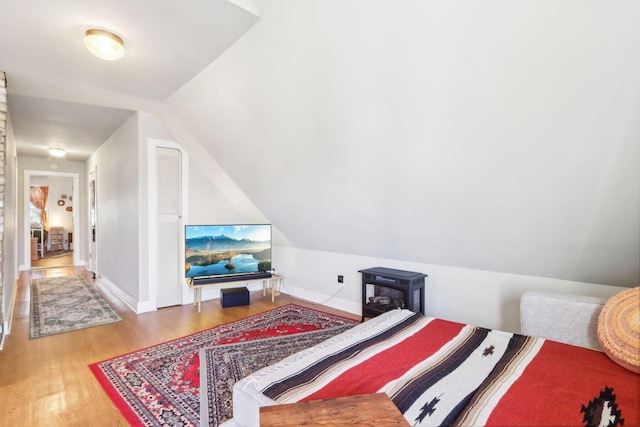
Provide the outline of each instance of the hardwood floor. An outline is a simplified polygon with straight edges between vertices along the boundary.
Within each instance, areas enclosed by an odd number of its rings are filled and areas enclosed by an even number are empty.
[[[56,335],[29,340],[30,278],[37,278],[80,274],[92,284],[91,273],[80,267],[63,267],[22,272],[18,284],[12,330],[5,342],[4,350],[0,352],[0,426],[124,426],[129,425],[104,392],[88,368],[90,364],[235,320],[292,302],[357,319],[354,315],[281,295],[272,304],[270,295],[262,297],[262,292],[252,292],[250,306],[222,308],[218,299],[202,302],[202,314],[191,304],[165,308],[153,312],[136,315],[125,304],[98,286],[98,291],[124,321],[112,324]]]
[[[68,255],[62,256],[55,258],[43,258],[36,260],[31,260],[31,265],[32,269],[52,268],[56,267],[60,267],[73,266],[73,253]]]

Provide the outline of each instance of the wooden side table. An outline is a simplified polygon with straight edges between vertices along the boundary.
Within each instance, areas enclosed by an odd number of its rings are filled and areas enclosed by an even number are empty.
[[[410,425],[387,395],[383,393],[370,394],[288,404],[260,407],[260,427],[267,427],[330,426],[368,427],[389,426],[401,426],[406,427]]]

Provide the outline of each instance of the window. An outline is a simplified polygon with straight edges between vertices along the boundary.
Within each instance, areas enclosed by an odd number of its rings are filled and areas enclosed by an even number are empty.
[[[36,207],[35,207],[33,203],[30,203],[30,220],[31,226],[37,228],[42,227],[41,210]]]

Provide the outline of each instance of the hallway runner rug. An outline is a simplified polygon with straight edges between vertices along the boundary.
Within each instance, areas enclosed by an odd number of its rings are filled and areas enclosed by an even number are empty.
[[[36,338],[78,330],[117,322],[122,320],[100,295],[91,284],[86,281],[83,276],[65,276],[34,279],[31,282],[30,338]]]
[[[289,304],[275,309],[180,338],[90,365],[91,370],[107,394],[131,426],[200,426],[200,350],[213,346],[286,336],[313,331],[323,331],[327,333],[318,336],[319,341],[356,325],[358,321],[293,304]],[[263,361],[255,360],[242,369],[243,376],[258,369],[275,357],[287,357],[285,353],[274,349],[274,356]],[[219,400],[231,406],[231,389],[237,377],[232,375],[227,384],[219,388],[220,393]],[[297,351],[312,345],[313,340],[307,339],[294,349]],[[295,346],[288,345],[292,352]]]
[[[45,250],[44,255],[41,259],[46,259],[57,258],[69,255],[72,255],[74,251],[72,249],[70,250],[66,250],[46,251]]]

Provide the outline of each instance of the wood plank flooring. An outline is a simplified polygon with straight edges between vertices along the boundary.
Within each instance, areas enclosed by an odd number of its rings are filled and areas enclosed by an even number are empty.
[[[11,334],[6,338],[4,348],[0,353],[0,426],[124,426],[129,425],[104,392],[89,369],[88,365],[116,356],[268,310],[291,302],[357,319],[354,315],[281,295],[272,304],[269,292],[264,298],[261,292],[252,292],[250,306],[221,308],[219,300],[203,301],[201,314],[192,304],[165,308],[153,312],[136,315],[118,299],[96,286],[99,292],[124,321],[117,323],[56,335],[29,340],[30,278],[37,278],[80,274],[92,284],[91,272],[79,267],[63,267],[22,272],[19,279]]]
[[[73,266],[73,254],[67,255],[55,258],[44,258],[36,260],[31,260],[31,268],[34,269],[50,268],[59,267]]]

